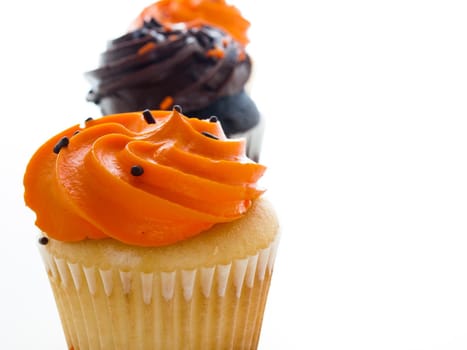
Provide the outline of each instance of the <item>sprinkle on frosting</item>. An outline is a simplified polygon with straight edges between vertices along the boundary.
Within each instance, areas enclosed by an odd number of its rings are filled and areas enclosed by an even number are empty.
[[[225,49],[228,46],[231,40],[230,38],[226,37],[222,39],[222,45]]]
[[[168,96],[164,98],[160,104],[160,108],[163,110],[167,110],[172,106],[174,102],[172,97],[170,96]]]
[[[201,134],[205,136],[215,140],[219,140],[220,139],[216,136],[206,131],[202,131]]]
[[[135,165],[131,167],[131,174],[134,176],[141,176],[144,172],[144,170],[142,166],[138,165]]]
[[[206,56],[218,59],[222,59],[225,55],[225,51],[221,48],[216,47],[216,48],[211,49],[206,52]]]
[[[149,25],[153,27],[157,27],[159,28],[163,27],[161,23],[155,19],[153,18],[151,18],[147,21],[145,21],[145,24]]]
[[[246,52],[244,50],[240,50],[238,53],[238,55],[237,59],[240,61],[245,61],[247,58]]]
[[[142,55],[155,49],[156,48],[156,44],[153,42],[149,42],[143,46],[139,49],[138,48],[137,54]]]
[[[65,136],[64,136],[57,142],[53,148],[53,152],[57,154],[59,153],[62,148],[68,146],[69,144],[69,138]]]
[[[145,120],[148,124],[155,124],[156,122],[156,121],[153,116],[150,110],[148,109],[147,109],[142,112],[144,113],[142,113]]]
[[[210,122],[213,123],[217,123],[218,121],[218,120],[217,116],[214,116],[214,115],[208,118],[209,123]]]
[[[49,241],[49,239],[47,237],[43,236],[38,239],[39,244],[43,245],[47,245]]]
[[[180,112],[178,113],[182,113],[182,107],[179,105],[173,105],[172,109],[175,111]]]

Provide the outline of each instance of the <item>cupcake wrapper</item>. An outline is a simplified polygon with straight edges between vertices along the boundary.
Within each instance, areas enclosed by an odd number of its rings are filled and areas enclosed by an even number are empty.
[[[235,260],[228,264],[188,270],[142,272],[138,271],[123,271],[116,269],[102,269],[95,266],[86,266],[59,258],[50,254],[45,246],[39,246],[56,301],[69,349],[77,350],[165,349],[257,349],[263,314],[278,243],[278,238],[270,246],[247,258]]]
[[[230,138],[246,138],[246,142],[247,146],[246,149],[246,153],[248,157],[258,163],[260,157],[262,145],[265,126],[264,116],[261,116],[259,122],[256,126],[249,130],[241,133],[237,133],[230,135]]]

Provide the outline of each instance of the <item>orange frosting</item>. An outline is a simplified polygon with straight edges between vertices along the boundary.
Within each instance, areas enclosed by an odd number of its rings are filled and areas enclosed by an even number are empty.
[[[219,122],[185,117],[175,109],[171,111],[151,111],[156,123],[148,123],[140,112],[117,114],[86,122],[85,127],[74,126],[60,133],[45,143],[34,155],[28,165],[24,178],[26,204],[37,213],[36,225],[50,237],[64,242],[111,237],[128,244],[144,246],[156,246],[167,245],[196,235],[216,224],[234,220],[245,214],[254,199],[261,195],[257,182],[264,172],[265,167],[252,161],[245,156],[245,139],[226,139]],[[56,146],[65,136],[69,140],[59,150]],[[140,171],[133,172],[135,165]]]
[[[239,42],[245,45],[249,42],[247,35],[247,31],[250,25],[249,21],[243,18],[239,10],[233,6],[226,3],[225,0],[161,0],[145,8],[137,18],[131,23],[131,30],[142,27],[143,22],[153,18],[165,25],[169,25],[177,23],[184,23],[189,27],[205,24],[212,25],[224,30]]]

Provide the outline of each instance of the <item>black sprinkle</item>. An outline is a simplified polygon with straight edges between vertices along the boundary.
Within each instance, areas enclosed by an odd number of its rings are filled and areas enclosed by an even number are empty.
[[[135,165],[131,167],[131,174],[134,176],[140,176],[144,173],[144,169],[139,165]]]
[[[147,109],[142,112],[144,113],[142,113],[145,120],[148,124],[155,124],[156,122],[156,121],[153,116],[150,110],[148,109]]]
[[[194,33],[194,34],[198,42],[203,48],[208,49],[212,48],[214,39],[207,30],[199,30],[195,32]]]
[[[54,153],[58,154],[62,148],[68,146],[69,142],[69,141],[68,137],[62,137],[57,143],[54,147],[53,150]]]
[[[79,132],[80,134],[80,130],[76,130],[73,134],[73,136],[78,134]]]
[[[208,132],[204,131],[200,133],[207,137],[217,140],[218,140],[220,139],[216,136]]]
[[[145,22],[145,25],[151,27],[160,28],[163,26],[160,23],[153,18],[151,18],[150,21]]]
[[[47,237],[43,236],[38,239],[39,244],[43,245],[47,245],[49,241],[49,239]]]
[[[218,122],[218,120],[217,116],[212,116],[208,118],[208,121],[214,123]]]
[[[90,117],[86,119],[85,122],[88,122],[94,120],[92,119],[94,118]]]
[[[180,112],[178,113],[182,113],[182,108],[181,106],[176,104],[177,105],[173,105],[172,109],[175,111]]]

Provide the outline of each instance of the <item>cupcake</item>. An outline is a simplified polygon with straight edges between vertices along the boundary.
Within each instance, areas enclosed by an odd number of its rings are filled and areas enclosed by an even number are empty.
[[[32,156],[24,175],[25,202],[36,214],[36,224],[40,230],[39,247],[56,301],[68,347],[75,350],[94,349],[256,349],[279,237],[276,215],[258,183],[265,170],[264,166],[245,157],[245,139],[227,139],[218,120],[214,117],[206,120],[185,117],[177,106],[171,111],[148,111],[118,114],[87,121],[83,127],[76,125],[51,138]]]
[[[250,42],[247,33],[251,23],[243,17],[241,13],[235,6],[229,5],[223,0],[160,0],[144,8],[129,28],[134,29],[141,28],[145,22],[155,19],[160,22],[166,25],[170,25],[180,23],[184,23],[189,27],[195,27],[201,24],[208,24],[219,28],[230,35],[237,41],[245,46]]]
[[[84,73],[91,86],[87,100],[98,105],[103,115],[150,109],[170,110],[173,105],[181,105],[186,116],[206,118],[213,116],[218,117],[228,138],[247,137],[247,155],[255,161],[259,160],[264,126],[258,108],[245,89],[251,74],[252,62],[245,48],[247,42],[246,33],[249,23],[223,1],[186,1],[163,1],[146,8],[132,25],[133,29],[108,43],[106,51],[101,54],[99,68]],[[223,26],[218,25],[222,22],[227,23]]]

